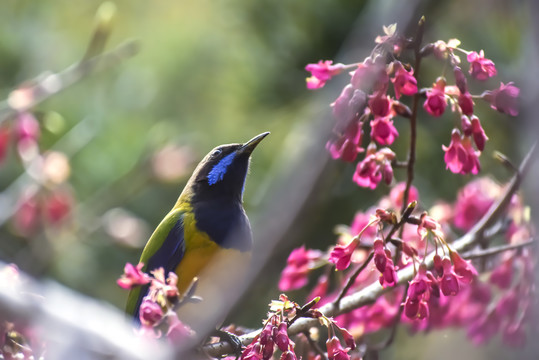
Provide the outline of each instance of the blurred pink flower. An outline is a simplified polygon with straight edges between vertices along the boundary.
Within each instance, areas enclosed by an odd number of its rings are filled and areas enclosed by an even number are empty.
[[[282,291],[294,290],[302,287],[307,284],[307,276],[315,261],[320,259],[322,255],[322,252],[318,250],[306,249],[304,245],[299,248],[295,248],[290,254],[287,260],[287,264],[282,273],[279,283],[279,289]]]
[[[141,271],[144,265],[143,263],[139,263],[136,267],[130,263],[126,263],[124,269],[124,273],[121,278],[117,280],[117,284],[121,287],[125,289],[130,289],[138,285],[144,285],[150,283],[150,277],[145,273]]]
[[[511,116],[518,116],[518,104],[517,99],[519,95],[520,89],[513,85],[513,81],[506,84],[502,82],[499,88],[489,91],[484,92],[481,96],[483,99],[490,103],[491,107],[499,112],[507,114]]]
[[[486,80],[491,77],[496,76],[497,72],[495,65],[493,61],[484,57],[484,51],[482,50],[478,53],[474,51],[467,54],[467,59],[470,64],[469,74],[476,79],[481,80]]]
[[[321,59],[317,64],[313,63],[306,65],[305,70],[311,72],[311,77],[306,79],[308,89],[317,89],[323,87],[327,81],[331,79],[331,77],[341,73],[345,67],[342,63],[335,64],[330,60],[322,61]]]
[[[395,95],[396,99],[399,99],[401,95],[405,95],[410,96],[416,94],[418,90],[417,85],[417,81],[413,74],[413,69],[408,71],[404,68],[400,62],[394,62],[396,69],[394,78],[391,79],[394,85]]]
[[[393,120],[389,117],[385,117],[381,118],[376,118],[370,122],[371,130],[370,136],[374,140],[381,145],[391,145],[394,141],[399,135],[398,132],[393,124]]]
[[[431,115],[437,117],[441,116],[444,112],[447,105],[444,91],[445,85],[445,81],[442,79],[438,79],[436,83],[433,86],[433,87],[427,90],[427,98],[423,105],[424,109]]]

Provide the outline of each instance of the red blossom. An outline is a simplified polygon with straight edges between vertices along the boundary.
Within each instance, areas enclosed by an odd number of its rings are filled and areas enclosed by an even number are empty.
[[[440,281],[440,285],[442,293],[446,296],[454,296],[458,294],[459,290],[459,284],[457,274],[454,272],[451,261],[448,257],[442,259],[444,273]]]
[[[144,263],[140,263],[135,267],[130,263],[126,263],[124,269],[124,273],[121,278],[117,280],[117,284],[121,287],[125,289],[130,289],[135,286],[148,284],[150,281],[150,277],[146,273],[142,272],[142,268],[144,267]]]
[[[381,91],[369,96],[368,105],[372,115],[376,118],[377,117],[385,117],[389,115],[391,110],[392,104],[391,98],[384,92]]]
[[[469,72],[471,76],[478,80],[485,80],[496,75],[497,71],[493,61],[484,57],[484,53],[482,49],[479,53],[475,52],[476,51],[471,52],[467,55],[467,59],[470,64]]]
[[[481,178],[467,184],[467,185],[458,192],[454,215],[455,213],[454,222],[455,226],[465,231],[469,230],[483,217],[490,207],[499,193],[500,187],[488,178]]]
[[[467,81],[465,76],[463,72],[460,67],[456,66],[455,66],[453,70],[454,70],[455,83],[460,92],[460,93],[465,94],[463,93],[468,93]]]
[[[334,336],[330,338],[326,341],[326,343],[327,351],[329,360],[348,360],[351,358],[348,354],[349,348],[343,348],[341,344],[339,339],[335,336]]]
[[[391,190],[389,195],[392,202],[395,206],[398,209],[402,208],[403,202],[404,191],[406,187],[406,182],[400,182],[394,186]],[[410,188],[408,196],[407,203],[413,202],[418,200],[418,191],[416,187],[412,185]]]
[[[464,93],[460,93],[458,97],[458,103],[462,113],[466,115],[471,116],[473,113],[474,107],[474,103],[471,95],[468,91]]]

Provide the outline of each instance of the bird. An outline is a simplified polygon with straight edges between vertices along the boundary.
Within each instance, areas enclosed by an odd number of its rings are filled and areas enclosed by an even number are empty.
[[[244,143],[224,144],[216,147],[208,153],[198,165],[172,208],[153,232],[143,250],[139,262],[144,264],[142,271],[147,273],[162,267],[166,274],[173,271],[178,276],[177,285],[180,295],[187,291],[197,277],[196,296],[200,290],[203,303],[213,299],[222,297],[237,280],[250,260],[253,243],[251,225],[243,207],[243,194],[252,152],[270,132],[264,132]],[[138,320],[140,306],[148,291],[148,286],[133,288],[129,293],[126,306],[126,312]],[[218,307],[212,305],[205,308],[192,310],[187,303],[186,309],[180,309],[187,320],[179,316],[182,321],[193,322],[203,315],[217,315]],[[198,321],[207,326],[203,321]]]

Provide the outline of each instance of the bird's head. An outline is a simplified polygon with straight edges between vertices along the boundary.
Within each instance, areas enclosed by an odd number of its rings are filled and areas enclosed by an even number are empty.
[[[207,154],[205,158],[199,163],[186,187],[192,201],[222,198],[241,199],[249,166],[250,156],[252,152],[256,147],[270,132],[265,132],[260,134],[243,144],[242,143],[221,145],[215,148]]]

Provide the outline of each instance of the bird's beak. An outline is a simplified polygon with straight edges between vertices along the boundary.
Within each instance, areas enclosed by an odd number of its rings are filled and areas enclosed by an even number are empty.
[[[256,147],[266,136],[270,134],[270,132],[265,132],[256,136],[244,144],[243,145],[238,151],[239,154],[246,154],[250,155],[252,152]]]

